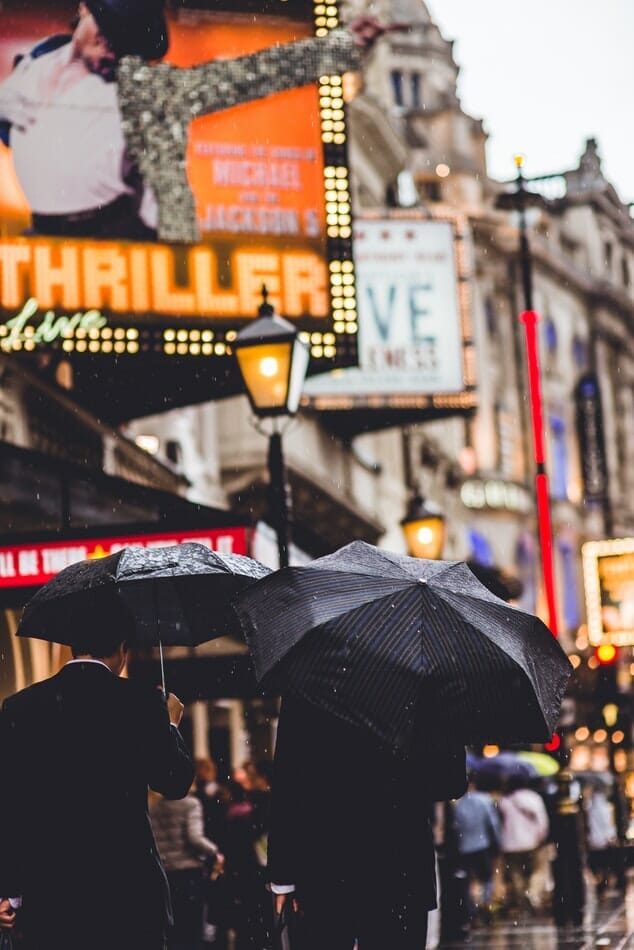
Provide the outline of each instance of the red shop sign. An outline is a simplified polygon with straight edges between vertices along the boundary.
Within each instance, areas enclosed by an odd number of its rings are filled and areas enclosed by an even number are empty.
[[[205,529],[155,534],[134,535],[5,546],[0,546],[0,589],[22,586],[37,586],[45,583],[61,570],[71,564],[84,559],[105,557],[118,551],[127,546],[156,547],[194,541],[221,553],[248,554],[249,529],[244,526],[210,530]]]

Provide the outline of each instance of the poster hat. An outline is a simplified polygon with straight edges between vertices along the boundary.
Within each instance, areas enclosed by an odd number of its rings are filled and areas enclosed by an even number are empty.
[[[128,55],[137,55],[148,60],[161,58],[167,51],[169,44],[166,19],[164,13],[164,0],[85,0],[86,5],[117,57]]]

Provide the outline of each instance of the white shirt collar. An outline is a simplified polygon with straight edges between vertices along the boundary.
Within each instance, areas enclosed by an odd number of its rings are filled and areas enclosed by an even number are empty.
[[[103,666],[110,672],[112,672],[108,666],[103,661],[96,659],[71,659],[64,665],[67,666],[72,664],[81,663],[89,663],[98,664]]]

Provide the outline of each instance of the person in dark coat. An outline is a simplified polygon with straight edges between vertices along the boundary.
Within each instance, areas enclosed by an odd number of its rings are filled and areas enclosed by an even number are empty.
[[[439,747],[419,729],[420,743],[410,758],[399,758],[390,748],[380,747],[374,737],[292,696],[282,699],[275,756],[268,852],[268,874],[278,914],[288,900],[299,907],[305,950],[351,950],[357,937],[360,950],[424,950],[428,911],[436,906],[434,849],[430,824],[433,801],[459,797],[466,789],[465,746]]]
[[[107,620],[96,611],[90,626],[90,645],[76,644],[74,658],[59,673],[6,699],[0,717],[0,745],[3,757],[0,806],[4,826],[0,856],[0,897],[23,900],[18,916],[25,938],[24,950],[114,950],[163,950],[166,927],[171,921],[171,906],[166,877],[155,844],[147,812],[148,786],[170,798],[184,798],[193,780],[193,764],[177,729],[184,707],[171,693],[166,702],[158,689],[145,690],[120,675],[126,663],[126,637],[131,631],[131,619],[122,606],[120,616]]]

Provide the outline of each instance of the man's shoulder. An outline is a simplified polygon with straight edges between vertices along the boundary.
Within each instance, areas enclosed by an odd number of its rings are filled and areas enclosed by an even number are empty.
[[[55,695],[59,682],[59,673],[41,681],[30,685],[9,696],[5,699],[2,707],[5,712],[11,715],[37,706],[41,703],[46,701],[51,695]]]

